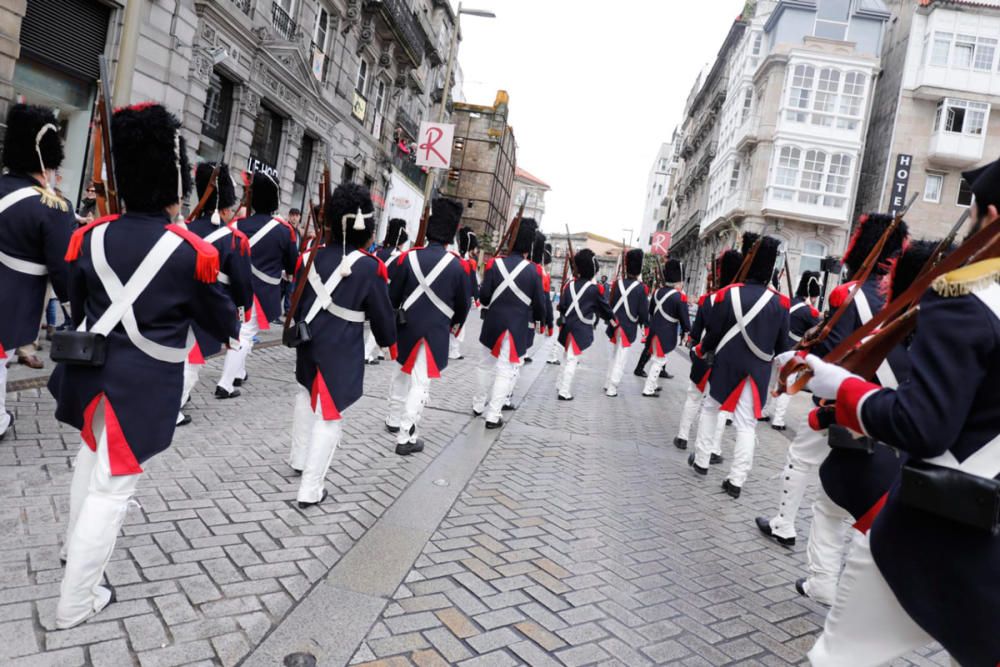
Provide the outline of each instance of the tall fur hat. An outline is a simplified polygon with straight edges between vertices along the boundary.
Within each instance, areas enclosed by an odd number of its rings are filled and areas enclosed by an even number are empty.
[[[465,226],[458,230],[458,243],[459,253],[463,255],[472,251],[479,247],[478,239],[472,228],[468,226]]]
[[[626,275],[638,275],[642,273],[644,254],[643,250],[639,248],[634,248],[626,252],[625,259]]]
[[[937,246],[938,242],[929,240],[910,240],[905,245],[902,251],[891,263],[888,279],[888,296],[889,300],[895,299],[910,287],[928,261]],[[950,253],[955,247],[951,246],[945,250],[945,254]]]
[[[733,248],[722,253],[718,260],[717,283],[720,288],[728,285],[732,283],[738,273],[743,261],[743,256],[741,252]]]
[[[856,227],[843,258],[843,263],[847,266],[850,279],[854,276],[882,235],[894,219],[892,215],[881,213],[870,213],[860,216]],[[885,244],[873,270],[874,274],[886,274],[890,268],[889,261],[899,253],[907,236],[907,226],[904,220],[899,225]]]
[[[804,271],[800,277],[799,283],[794,296],[805,298],[810,297],[814,298],[819,296],[821,287],[820,280],[820,276],[819,272],[811,271]]]
[[[336,187],[326,204],[325,219],[333,242],[345,243],[356,248],[363,248],[373,236],[375,229],[374,207],[368,189],[362,185],[354,183],[344,183]],[[360,221],[358,215],[359,211],[361,215]]]
[[[546,236],[540,231],[536,230],[535,239],[532,248],[530,260],[538,264],[543,264],[545,257]]]
[[[586,280],[590,280],[596,275],[598,268],[598,262],[595,253],[588,248],[584,248],[575,254],[573,258],[574,267],[580,279]]]
[[[385,237],[382,243],[383,247],[390,248],[395,248],[405,243],[408,239],[408,235],[406,229],[407,224],[405,220],[398,218],[391,218],[388,223]]]
[[[663,267],[663,277],[664,283],[670,285],[678,283],[683,281],[683,275],[682,266],[679,260],[670,258],[665,261]]]
[[[980,215],[984,214],[988,206],[992,205],[1000,209],[1000,159],[973,170],[963,172],[962,176],[969,185],[974,195]]]
[[[202,214],[209,214],[215,210],[230,209],[238,202],[235,186],[230,175],[229,168],[226,163],[221,163],[216,183],[212,193],[206,201]],[[204,195],[216,163],[208,162],[200,162],[195,169],[195,178],[196,194],[199,199]]]
[[[543,263],[545,265],[551,264],[553,260],[553,247],[551,243],[544,243]]]
[[[432,211],[428,220],[426,235],[427,239],[444,244],[449,244],[453,242],[460,223],[464,207],[459,201],[444,197],[437,197],[432,204]]]
[[[534,218],[523,218],[520,223],[512,251],[521,253],[525,255],[530,255],[535,238],[535,233],[539,226]],[[506,249],[499,249],[502,252]]]
[[[279,188],[277,180],[273,176],[261,171],[256,171],[253,175],[251,198],[251,206],[254,213],[273,214],[279,207]]]
[[[111,122],[111,131],[116,180],[119,194],[129,212],[157,212],[186,198],[191,191],[192,182],[184,138],[180,134],[180,121],[160,104],[145,103],[122,108],[114,112]]]
[[[746,281],[760,283],[766,285],[771,280],[777,258],[780,242],[776,237],[765,236],[762,241],[754,258],[747,272]]]
[[[58,169],[64,158],[64,151],[58,128],[58,123],[55,115],[51,109],[40,106],[21,104],[16,104],[9,109],[6,121],[7,127],[3,149],[3,165],[13,172],[26,174],[43,171],[40,161],[44,163],[45,169]],[[54,126],[48,129],[39,137],[40,130],[48,125]]]
[[[743,232],[740,251],[743,256],[746,256],[750,251],[760,235],[754,232],[748,232]]]

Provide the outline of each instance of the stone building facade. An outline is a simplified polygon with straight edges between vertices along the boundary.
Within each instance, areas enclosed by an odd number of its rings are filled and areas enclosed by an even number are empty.
[[[523,201],[525,207],[523,213],[524,217],[535,219],[543,230],[542,222],[545,211],[545,194],[551,190],[549,185],[534,175],[518,167],[515,167],[514,186],[514,193],[508,213],[508,218],[513,220],[520,208]]]
[[[635,238],[636,245],[647,251],[650,249],[653,232],[665,229],[671,195],[674,189],[678,167],[679,145],[676,129],[671,143],[662,143],[650,169],[646,186],[646,197],[642,222]]]

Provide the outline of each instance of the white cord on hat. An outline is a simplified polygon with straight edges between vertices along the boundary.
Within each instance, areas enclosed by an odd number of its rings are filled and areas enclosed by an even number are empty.
[[[374,211],[365,214],[359,204],[357,212],[353,214],[346,214],[341,218],[342,234],[342,254],[340,274],[345,277],[351,275],[351,271],[350,266],[346,264],[346,241],[347,223],[349,219],[353,219],[352,229],[355,231],[363,231],[365,228],[365,220],[374,216]]]
[[[46,169],[40,148],[40,143],[45,133],[51,130],[52,131],[58,132],[58,127],[52,123],[47,123],[40,128],[35,138],[35,143],[36,153],[39,159],[40,169],[44,185],[48,190],[52,190],[46,175]]]
[[[179,204],[183,199],[183,178],[181,166],[180,145],[180,137],[179,130],[176,130],[174,136],[175,163],[177,174],[177,200]]]

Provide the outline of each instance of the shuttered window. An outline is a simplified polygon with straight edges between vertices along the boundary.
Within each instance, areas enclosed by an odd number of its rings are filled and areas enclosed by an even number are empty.
[[[25,15],[22,21],[20,37],[22,54],[57,69],[88,81],[96,80],[99,76],[98,57],[104,53],[111,11],[110,7],[93,0],[28,0]]]

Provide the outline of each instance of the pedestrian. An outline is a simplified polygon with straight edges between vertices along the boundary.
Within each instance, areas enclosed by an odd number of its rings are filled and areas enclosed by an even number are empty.
[[[76,458],[70,490],[70,512],[65,545],[66,564],[56,608],[56,627],[63,630],[80,624],[114,601],[113,589],[101,580],[146,460],[170,447],[183,385],[183,368],[190,328],[196,322],[220,339],[237,336],[236,309],[215,284],[219,267],[217,250],[194,234],[171,223],[191,187],[186,150],[178,119],[158,104],[148,103],[116,110],[110,123],[117,189],[128,213],[99,219],[75,231],[65,257],[71,264],[71,305],[76,331],[60,333],[77,353],[61,359],[48,384],[56,402],[56,419],[81,431],[82,444]]]
[[[76,211],[76,219],[79,224],[87,224],[93,220],[97,211],[96,186],[92,180],[87,187]]]
[[[273,214],[279,207],[279,185],[271,175],[259,171],[252,174],[251,207],[254,213],[248,217],[234,221],[231,225],[249,238],[251,279],[254,295],[250,316],[244,318],[240,331],[240,347],[227,350],[223,371],[215,391],[216,399],[229,399],[240,395],[239,387],[247,381],[246,361],[252,349],[257,332],[270,329],[270,322],[278,317],[281,311],[281,290],[282,274],[293,275],[297,258],[296,235],[291,225]]]
[[[49,173],[58,168],[65,157],[55,113],[45,107],[17,104],[10,107],[6,121],[7,128],[2,161],[7,173],[0,175],[0,226],[4,231],[0,238],[0,311],[4,314],[0,321],[0,440],[5,436],[15,417],[6,408],[7,350],[18,355],[18,362],[39,369],[42,364],[32,350],[22,355],[18,353],[37,339],[49,283],[60,302],[68,302],[68,268],[63,257],[75,225],[73,213],[69,206],[50,189]]]
[[[478,265],[475,255],[479,247],[478,238],[471,227],[465,226],[458,230],[458,251],[461,258],[468,263],[469,269],[470,297],[474,305],[478,306],[479,292]],[[456,360],[463,359],[462,346],[465,339],[466,327],[463,326],[456,335],[449,338],[449,358]]]
[[[530,323],[545,319],[544,292],[540,268],[533,264],[525,257],[530,254],[538,224],[533,218],[523,218],[520,222],[509,255],[496,257],[487,262],[480,290],[480,302],[485,310],[480,339],[482,347],[477,371],[478,387],[472,402],[473,414],[484,417],[487,430],[502,427],[501,409],[516,383],[527,346]]]
[[[658,382],[660,371],[665,366],[668,355],[677,347],[679,336],[687,335],[691,329],[687,297],[683,290],[683,274],[680,262],[675,259],[668,259],[663,266],[662,278],[664,286],[655,291],[651,300],[648,335],[648,342],[653,354],[651,367],[642,392],[644,397],[656,397],[659,389]]]
[[[404,251],[404,247],[408,239],[405,219],[394,218],[389,220],[385,236],[381,246],[374,253],[387,267],[391,267]],[[371,365],[377,365],[384,357],[371,330],[370,325],[366,323],[365,350],[365,361]]]
[[[230,298],[237,311],[245,317],[252,314],[253,298],[254,294],[251,282],[249,239],[240,231],[227,225],[233,219],[238,200],[228,165],[221,162],[212,194],[207,198],[199,217],[183,226],[213,245],[219,253],[220,261],[219,288]],[[189,400],[191,392],[198,381],[201,366],[205,364],[205,357],[219,353],[224,345],[231,341],[213,338],[205,329],[196,323],[193,327],[194,341],[185,364],[183,390],[177,420],[177,427],[190,423],[191,417],[183,413],[183,408]],[[196,193],[199,201],[207,189],[216,165],[211,162],[201,162],[195,170]]]
[[[418,426],[429,394],[431,379],[439,379],[449,360],[448,350],[449,340],[465,323],[471,300],[469,275],[472,269],[464,259],[448,250],[448,246],[454,239],[460,223],[464,206],[456,200],[441,197],[434,200],[426,231],[427,246],[409,250],[389,267],[390,281],[389,288],[390,300],[397,313],[398,361],[399,367],[391,382],[386,423],[387,430],[397,435],[396,453],[403,456],[424,450],[424,442],[419,437]]]
[[[700,358],[710,354],[714,359],[706,397],[702,404],[695,450],[689,457],[688,463],[697,474],[707,475],[719,411],[732,412],[736,436],[732,465],[722,484],[723,490],[733,498],[738,498],[752,465],[756,439],[755,428],[767,399],[766,393],[773,356],[787,349],[789,299],[768,287],[777,256],[779,240],[766,236],[757,244],[757,234],[745,233],[743,237],[743,253],[745,258],[753,245],[757,250],[745,272],[745,282],[733,284],[718,293],[704,337],[694,351]]]
[[[300,509],[321,503],[328,495],[324,481],[336,448],[341,441],[343,413],[362,397],[364,378],[364,321],[369,320],[379,346],[390,348],[390,357],[396,357],[396,333],[393,313],[387,290],[388,274],[382,261],[365,252],[375,232],[374,208],[368,189],[358,184],[345,183],[335,189],[326,204],[324,214],[325,230],[321,237],[329,242],[312,246],[300,259],[297,280],[306,281],[300,301],[292,305],[295,322],[308,328],[308,339],[296,345],[296,390],[289,465],[302,476],[296,498]]]
[[[573,401],[572,383],[581,358],[593,342],[595,326],[598,318],[618,327],[611,308],[606,299],[606,287],[594,283],[594,277],[598,268],[597,258],[592,250],[585,248],[576,253],[573,259],[577,277],[564,285],[558,309],[562,323],[558,341],[565,351],[565,361],[557,383],[557,396],[560,401]]]
[[[281,314],[283,319],[289,308],[291,296],[294,288],[290,274],[283,272],[281,285],[282,297],[282,307]],[[300,238],[304,235],[306,230],[303,229],[301,223],[301,210],[297,208],[290,208],[286,219],[288,223],[295,232],[296,236]],[[282,319],[278,318],[271,323],[281,323]]]
[[[641,281],[641,277],[644,254],[640,248],[628,250],[624,259],[626,277],[615,281],[611,288],[609,300],[618,326],[610,328],[608,332],[612,347],[604,388],[606,397],[614,397],[618,395],[618,387],[622,379],[629,351],[639,339],[640,327],[646,327],[649,323],[649,312],[650,308],[648,287]]]

